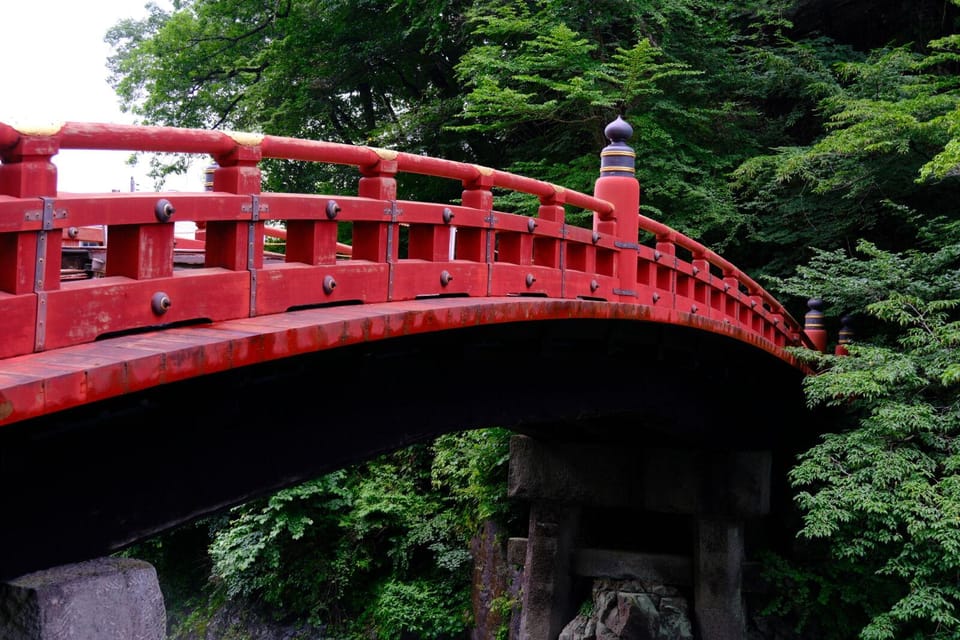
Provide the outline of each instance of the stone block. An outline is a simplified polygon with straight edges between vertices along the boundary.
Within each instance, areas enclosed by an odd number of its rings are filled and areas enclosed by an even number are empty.
[[[138,560],[123,558],[102,558],[85,562],[57,567],[25,575],[0,586],[0,638],[7,640],[164,640],[166,633],[165,609],[155,570],[150,564]]]

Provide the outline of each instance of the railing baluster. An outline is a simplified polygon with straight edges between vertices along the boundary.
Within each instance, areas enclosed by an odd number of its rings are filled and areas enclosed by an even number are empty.
[[[13,295],[0,297],[0,308],[6,321],[10,323],[10,329],[1,342],[0,356],[45,350],[48,312],[47,292],[59,289],[62,241],[61,225],[55,225],[55,218],[64,215],[55,205],[57,190],[57,169],[50,159],[59,151],[59,125],[55,127],[19,130],[17,141],[9,148],[0,150],[0,194],[23,199],[36,198],[35,205],[24,213],[22,219],[11,221],[13,227],[32,227],[37,230],[0,233],[0,291]]]

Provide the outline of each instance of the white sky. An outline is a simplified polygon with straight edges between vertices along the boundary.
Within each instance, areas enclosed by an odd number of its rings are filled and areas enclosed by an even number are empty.
[[[71,121],[134,123],[134,117],[120,112],[118,99],[107,82],[106,60],[112,51],[103,39],[108,29],[122,19],[145,17],[145,0],[96,0],[92,2],[77,0],[0,0],[0,122],[29,124]],[[128,165],[129,152],[65,150],[53,158],[58,170],[58,190],[68,192],[108,192],[115,189],[129,192],[132,177],[137,190],[153,190],[153,180],[146,176],[148,163],[145,157],[134,168]],[[210,158],[200,158],[186,175],[169,177],[164,188],[170,190],[203,191],[203,168]],[[161,0],[157,4],[164,7],[170,6]]]

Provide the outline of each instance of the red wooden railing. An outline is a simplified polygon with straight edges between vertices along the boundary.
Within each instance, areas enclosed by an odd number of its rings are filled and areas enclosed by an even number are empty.
[[[600,176],[593,196],[494,169],[389,150],[272,136],[160,127],[70,122],[45,128],[16,127],[0,122],[0,267],[0,358],[60,348],[146,327],[202,320],[215,321],[278,313],[310,306],[407,300],[429,296],[505,296],[528,295],[635,303],[726,324],[775,349],[806,342],[801,326],[756,282],[700,243],[638,213],[637,180],[617,171]],[[212,192],[58,194],[56,168],[51,159],[60,149],[97,149],[204,154],[216,160]],[[260,160],[270,158],[354,165],[360,172],[357,195],[261,193]],[[64,241],[95,225],[107,228],[105,277],[60,281],[61,252]],[[459,181],[464,188],[460,205],[397,200],[396,175],[403,171]],[[174,220],[194,221],[204,229],[203,262],[200,268],[174,269]],[[540,203],[536,218],[495,211],[493,187],[535,195]],[[268,219],[285,222],[286,252],[282,262],[263,257],[264,227]],[[565,223],[565,206],[594,212],[594,229],[580,228]],[[338,230],[347,223],[353,227],[348,257],[337,241]],[[639,229],[654,235],[655,246],[638,245]],[[401,228],[407,245],[401,252]]]

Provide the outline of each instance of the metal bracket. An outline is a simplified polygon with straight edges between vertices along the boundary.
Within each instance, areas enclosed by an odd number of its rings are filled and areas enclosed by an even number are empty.
[[[270,209],[268,204],[260,204],[260,196],[256,194],[251,194],[251,203],[247,204],[241,205],[241,213],[251,213],[251,221],[260,221],[260,213],[269,213]]]
[[[394,253],[397,248],[394,245],[394,228],[402,214],[402,209],[398,208],[396,200],[389,200],[389,206],[384,211],[384,216],[389,216],[390,220],[387,227],[387,233],[386,260],[388,268],[388,282],[387,301],[393,300],[394,282],[394,265],[396,261],[396,257]]]
[[[44,284],[47,248],[47,236],[49,231],[53,230],[54,220],[67,218],[66,210],[54,210],[54,198],[48,197],[41,197],[43,208],[35,219],[41,220],[41,229],[38,233],[37,239],[35,261],[34,291],[37,296],[37,309],[35,327],[35,351],[42,351],[45,347],[45,342],[47,311],[47,294],[44,288]],[[27,219],[31,219],[28,214]]]
[[[638,297],[637,291],[614,288],[612,291],[614,295],[618,295],[634,297]]]
[[[256,222],[260,222],[260,213],[269,211],[269,205],[261,205],[259,195],[255,194],[251,194],[251,203],[248,205],[243,205],[240,210],[251,213],[251,221],[248,225],[248,238],[247,261],[248,270],[250,274],[250,283],[249,316],[253,317],[257,315],[256,310],[258,274],[254,266],[256,238]]]
[[[639,250],[640,246],[638,243],[634,243],[624,242],[617,239],[614,243],[615,248],[628,249]]]
[[[40,197],[44,207],[40,210],[32,210],[25,212],[24,217],[25,221],[41,221],[42,231],[49,231],[54,228],[53,224],[55,220],[66,219],[68,215],[67,209],[54,209],[53,205],[56,200],[51,197]]]
[[[37,310],[35,330],[35,351],[39,352],[43,350],[45,346],[45,336],[47,312],[47,293],[44,291],[37,291]]]

